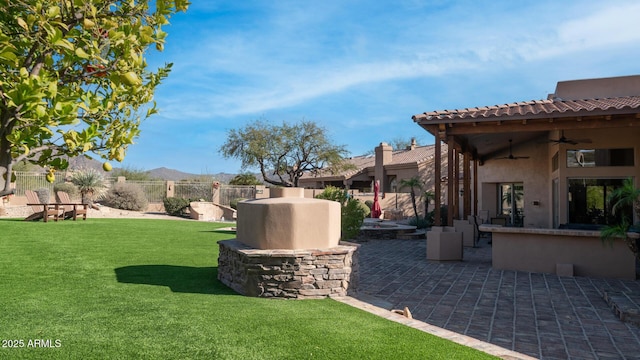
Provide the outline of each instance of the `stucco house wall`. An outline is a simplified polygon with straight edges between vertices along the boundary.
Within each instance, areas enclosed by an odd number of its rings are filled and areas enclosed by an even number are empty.
[[[529,227],[548,227],[551,219],[548,215],[551,211],[550,178],[548,146],[534,141],[513,148],[513,156],[528,156],[528,159],[490,159],[478,168],[478,175],[479,187],[484,191],[480,191],[478,208],[489,212],[490,217],[495,217],[499,202],[498,188],[499,184],[508,183],[522,183],[524,187],[524,226]],[[538,201],[538,205],[533,205],[534,201]],[[508,156],[507,152],[502,156]]]
[[[590,139],[592,143],[573,145],[565,144],[550,146],[550,158],[558,151],[559,170],[552,173],[552,179],[557,177],[559,184],[559,210],[558,215],[560,224],[568,223],[568,189],[567,180],[574,178],[617,178],[622,179],[630,177],[634,178],[636,187],[640,187],[640,128],[630,128],[620,129],[611,128],[607,129],[588,129],[565,132],[565,136],[573,138]],[[573,168],[567,168],[567,150],[594,149],[615,149],[619,148],[634,148],[635,166],[620,166]],[[636,222],[639,214],[635,214]]]

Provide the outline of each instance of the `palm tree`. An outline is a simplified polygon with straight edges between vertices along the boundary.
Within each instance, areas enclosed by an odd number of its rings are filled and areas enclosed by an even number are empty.
[[[406,187],[410,187],[410,192],[412,204],[414,211],[416,221],[418,221],[418,213],[416,201],[416,189],[421,190],[422,188],[422,183],[418,176],[407,179],[402,179],[399,184],[401,189]]]
[[[242,173],[237,175],[231,180],[229,182],[230,185],[262,185],[263,183],[259,180],[258,180],[254,174],[248,173]]]
[[[83,204],[93,205],[93,200],[101,198],[106,194],[107,188],[108,186],[101,173],[94,169],[90,168],[86,169],[82,169],[74,172],[71,177],[71,182],[77,186],[81,194]]]
[[[627,235],[632,225],[633,211],[633,205],[640,212],[640,207],[638,201],[640,197],[640,188],[634,188],[633,178],[628,178],[623,181],[622,186],[613,190],[609,196],[608,201],[611,206],[611,210],[614,215],[619,212],[621,216],[618,223],[605,226],[601,231],[601,239],[612,242],[616,238],[624,238],[627,245],[639,261],[640,255],[638,245],[635,239],[631,239]]]
[[[611,209],[614,214],[619,211],[623,213],[622,215],[631,217],[633,214],[627,214],[626,211],[628,209],[632,209],[633,206],[639,207],[640,203],[637,202],[640,197],[640,188],[634,188],[633,178],[628,178],[623,181],[622,186],[613,190],[609,196],[609,202],[613,203]]]
[[[432,191],[425,191],[423,194],[423,195],[425,202],[425,218],[426,220],[429,213],[428,208],[429,208],[429,204],[431,200],[435,199],[435,193]]]

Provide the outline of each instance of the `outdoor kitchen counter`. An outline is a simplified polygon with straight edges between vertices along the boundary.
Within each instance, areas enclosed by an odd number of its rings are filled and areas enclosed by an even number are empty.
[[[600,231],[569,229],[558,229],[536,228],[512,227],[506,227],[499,225],[484,224],[479,226],[479,230],[484,232],[499,233],[535,234],[565,236],[579,236],[600,237]],[[630,232],[626,234],[629,238],[636,239],[640,239],[640,233]]]
[[[480,225],[480,231],[492,233],[492,266],[497,269],[544,273],[552,273],[564,276],[581,276],[635,279],[635,257],[621,237],[611,242],[601,240],[599,231],[585,230],[563,229],[524,228],[506,227],[491,225]],[[629,238],[638,239],[640,234],[636,233],[628,233]]]

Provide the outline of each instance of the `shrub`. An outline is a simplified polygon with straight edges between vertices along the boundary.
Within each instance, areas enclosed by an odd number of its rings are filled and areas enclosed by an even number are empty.
[[[373,201],[371,200],[367,200],[363,203],[371,210],[373,207]]]
[[[369,207],[364,201],[364,203],[358,200],[358,203],[359,205],[362,209],[364,213],[364,216],[365,218],[370,216],[371,214],[371,207]]]
[[[53,188],[55,194],[56,192],[56,195],[58,191],[66,192],[72,200],[76,200],[79,199],[80,193],[78,189],[74,184],[69,182],[64,182],[66,183],[56,183]],[[56,197],[57,199],[57,194]]]
[[[362,204],[359,200],[350,198],[342,208],[341,219],[342,240],[346,240],[351,239],[358,235],[359,233],[365,217],[366,217],[365,212],[366,205]]]
[[[49,204],[50,200],[50,192],[48,188],[39,188],[35,190],[34,190],[41,204]]]
[[[105,197],[104,201],[107,206],[119,209],[137,211],[147,210],[148,202],[144,193],[141,187],[135,184],[125,183],[117,183],[112,187],[110,188]]]
[[[442,205],[440,209],[440,224],[444,225],[447,224],[448,218],[448,209],[446,205]],[[433,210],[428,213],[426,220],[428,224],[427,226],[430,226],[434,224],[435,220],[435,210]]]
[[[344,206],[349,197],[347,192],[339,188],[332,186],[327,186],[322,193],[316,195],[316,198],[340,202],[341,205]]]
[[[367,206],[358,200],[348,196],[347,192],[336,187],[328,186],[322,193],[316,196],[316,198],[340,202],[341,206],[341,220],[342,240],[345,240],[353,238],[360,232],[360,229],[364,220]]]
[[[423,229],[428,227],[432,225],[432,221],[430,221],[428,217],[426,218],[418,218],[418,220],[417,221],[415,217],[413,217],[408,220],[409,225],[415,226],[419,229]],[[432,214],[431,219],[433,216]]]
[[[248,199],[242,198],[235,198],[230,201],[230,205],[229,206],[234,209],[237,210],[237,203]]]
[[[168,215],[174,216],[178,216],[182,217],[186,214],[186,210],[189,206],[191,201],[190,199],[175,197],[168,197],[170,198],[165,197],[163,200],[165,211]]]

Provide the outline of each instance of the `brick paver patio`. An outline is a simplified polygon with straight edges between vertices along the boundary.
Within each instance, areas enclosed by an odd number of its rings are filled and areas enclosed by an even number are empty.
[[[426,240],[371,240],[363,243],[359,250],[360,278],[358,293],[364,298],[373,297],[388,302],[389,306],[398,309],[409,307],[414,319],[508,349],[542,359],[640,359],[640,327],[621,321],[603,299],[603,291],[640,293],[640,283],[636,281],[574,277],[561,277],[557,275],[495,270],[491,268],[491,248],[485,239],[478,248],[465,248],[463,262],[438,263],[426,261]]]

